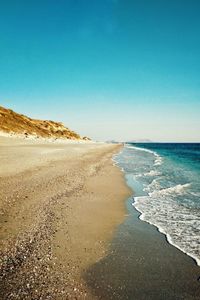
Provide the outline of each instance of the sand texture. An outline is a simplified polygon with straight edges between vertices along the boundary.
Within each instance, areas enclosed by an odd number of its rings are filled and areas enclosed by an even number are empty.
[[[129,189],[125,186],[123,176],[118,168],[113,166],[112,155],[120,150],[121,145],[114,145],[89,143],[81,144],[76,143],[64,144],[42,143],[1,137],[0,142],[0,158],[1,162],[0,171],[0,237],[1,241],[0,248],[1,265],[0,299],[95,299],[82,277],[87,268],[105,256],[114,230],[123,220],[125,215],[124,200],[130,193]]]

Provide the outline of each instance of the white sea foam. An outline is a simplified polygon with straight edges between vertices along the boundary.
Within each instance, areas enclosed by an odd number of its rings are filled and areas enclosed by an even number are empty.
[[[121,151],[117,154],[114,154],[112,158],[113,164],[114,166],[118,166],[123,173],[125,172],[124,168],[119,166],[119,164],[117,160],[118,155],[120,155],[121,154],[123,150]]]
[[[196,210],[192,215],[190,210],[185,207],[181,206],[169,198],[160,199],[158,198],[152,198],[152,196],[144,196],[140,197],[134,197],[134,201],[133,205],[141,214],[140,219],[149,223],[157,227],[160,232],[166,235],[167,241],[174,246],[194,259],[200,267],[200,239],[199,235],[200,229],[200,215],[196,213]],[[185,185],[186,188],[189,185]]]
[[[151,176],[149,177],[159,176],[161,173],[157,170],[152,170],[143,174],[140,174],[140,176]]]
[[[157,156],[157,153],[151,150],[145,148],[139,147],[134,146],[126,145],[126,149],[127,148],[138,150],[147,152],[155,155],[156,154]]]
[[[149,193],[150,197],[166,196],[171,194],[175,194],[174,193],[179,195],[183,195],[187,193],[186,189],[190,187],[192,185],[189,183],[183,185],[179,184],[175,186],[163,189],[152,191],[154,192]]]
[[[150,183],[152,184],[149,184],[146,188],[145,186],[144,191],[150,193],[150,192],[155,190],[158,191],[161,189],[161,186],[158,180],[158,178],[156,178]]]
[[[126,145],[126,148],[131,149],[133,149],[147,152],[148,153],[152,154],[156,157],[155,158],[154,166],[158,166],[161,165],[163,160],[161,156],[156,152],[145,148],[139,147],[134,146]]]
[[[166,235],[167,241],[174,246],[193,258],[200,267],[200,214],[197,208],[199,201],[195,202],[199,195],[199,189],[195,188],[194,184],[197,185],[196,178],[198,177],[191,177],[191,173],[184,173],[184,168],[169,159],[165,159],[155,152],[151,150],[130,145],[125,145],[125,150],[121,155],[119,162],[119,166],[125,168],[125,171],[132,175],[141,186],[144,192],[148,194],[147,196],[134,197],[135,202],[132,204],[141,214],[140,219],[157,227],[159,231]],[[138,151],[142,151],[153,155],[143,155]],[[134,188],[134,179],[133,181],[133,190]],[[183,184],[182,182],[188,182]]]
[[[134,175],[134,178],[138,178],[146,176],[144,177],[156,177],[161,175],[161,173],[157,170],[150,170],[149,172],[143,173],[138,174]]]
[[[158,155],[158,154],[154,152],[154,154],[156,157],[155,161],[154,166],[157,166],[162,164],[162,157]]]

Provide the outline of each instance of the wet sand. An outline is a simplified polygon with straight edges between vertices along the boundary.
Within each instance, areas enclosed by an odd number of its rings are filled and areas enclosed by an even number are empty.
[[[131,204],[133,200],[130,197],[127,201],[127,210],[129,215],[123,223],[117,229],[113,240],[109,250],[109,254],[101,260],[92,266],[85,272],[84,277],[94,294],[100,299],[116,299],[151,300],[196,300],[200,299],[200,267],[195,264],[194,260],[167,242],[165,236],[159,232],[154,226],[139,220],[139,214]]]
[[[106,252],[113,235],[113,231],[125,218],[124,200],[130,195],[130,190],[125,185],[123,176],[118,168],[114,166],[111,159],[114,153],[120,151],[121,145],[115,145],[88,143],[81,144],[75,143],[64,144],[29,141],[0,137],[0,158],[1,162],[0,173],[0,237],[1,241],[0,248],[0,299],[97,299],[90,291],[90,288],[82,278],[87,269],[106,256]]]

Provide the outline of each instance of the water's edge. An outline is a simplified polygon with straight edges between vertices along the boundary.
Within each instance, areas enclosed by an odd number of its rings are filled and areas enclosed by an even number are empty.
[[[196,265],[200,267],[200,259],[192,254],[188,252],[184,251],[184,249],[183,249],[174,243],[173,242],[171,237],[170,234],[168,234],[160,227],[155,224],[154,224],[149,221],[144,219],[144,213],[138,209],[135,205],[135,202],[137,198],[140,198],[134,196],[134,190],[133,186],[129,185],[127,180],[125,170],[118,165],[117,157],[121,154],[122,154],[125,147],[125,145],[122,150],[118,153],[113,156],[112,161],[113,159],[113,164],[119,168],[123,174],[126,185],[131,189],[133,193],[131,197],[132,199],[132,208],[139,213],[139,216],[138,217],[141,221],[146,223],[156,228],[157,231],[163,235],[164,235],[166,242],[173,246],[191,258],[193,258],[192,259]],[[149,151],[151,153],[155,153],[153,154],[157,156],[156,152],[146,149],[144,149],[140,148],[145,151]],[[127,200],[128,201],[130,198],[127,199]]]

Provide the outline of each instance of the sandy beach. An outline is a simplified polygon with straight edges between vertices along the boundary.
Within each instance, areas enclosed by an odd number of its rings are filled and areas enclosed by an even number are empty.
[[[121,145],[115,145],[96,143],[49,143],[4,137],[0,137],[0,156],[1,160],[0,175],[0,196],[1,224],[0,233],[1,269],[0,298],[5,299],[95,299],[82,277],[86,270],[105,256],[115,229],[124,220],[126,212],[124,201],[130,194],[130,190],[125,184],[123,175],[117,167],[113,166],[112,157],[114,153],[120,151]]]
[[[0,176],[0,241],[0,256],[1,260],[0,271],[0,299],[98,299],[175,300],[199,300],[200,290],[199,278],[200,274],[199,268],[191,258],[167,242],[166,237],[153,226],[139,220],[139,213],[132,206],[132,198],[133,188],[125,179],[124,174],[113,164],[112,157],[121,150],[122,145],[73,141],[66,143],[59,141],[35,140],[18,138],[9,138],[4,136],[0,138],[0,157],[1,161]]]
[[[200,300],[200,76],[200,0],[180,1],[145,0],[141,1],[106,0],[18,1],[0,1],[0,35],[1,39],[0,58],[0,300]]]

